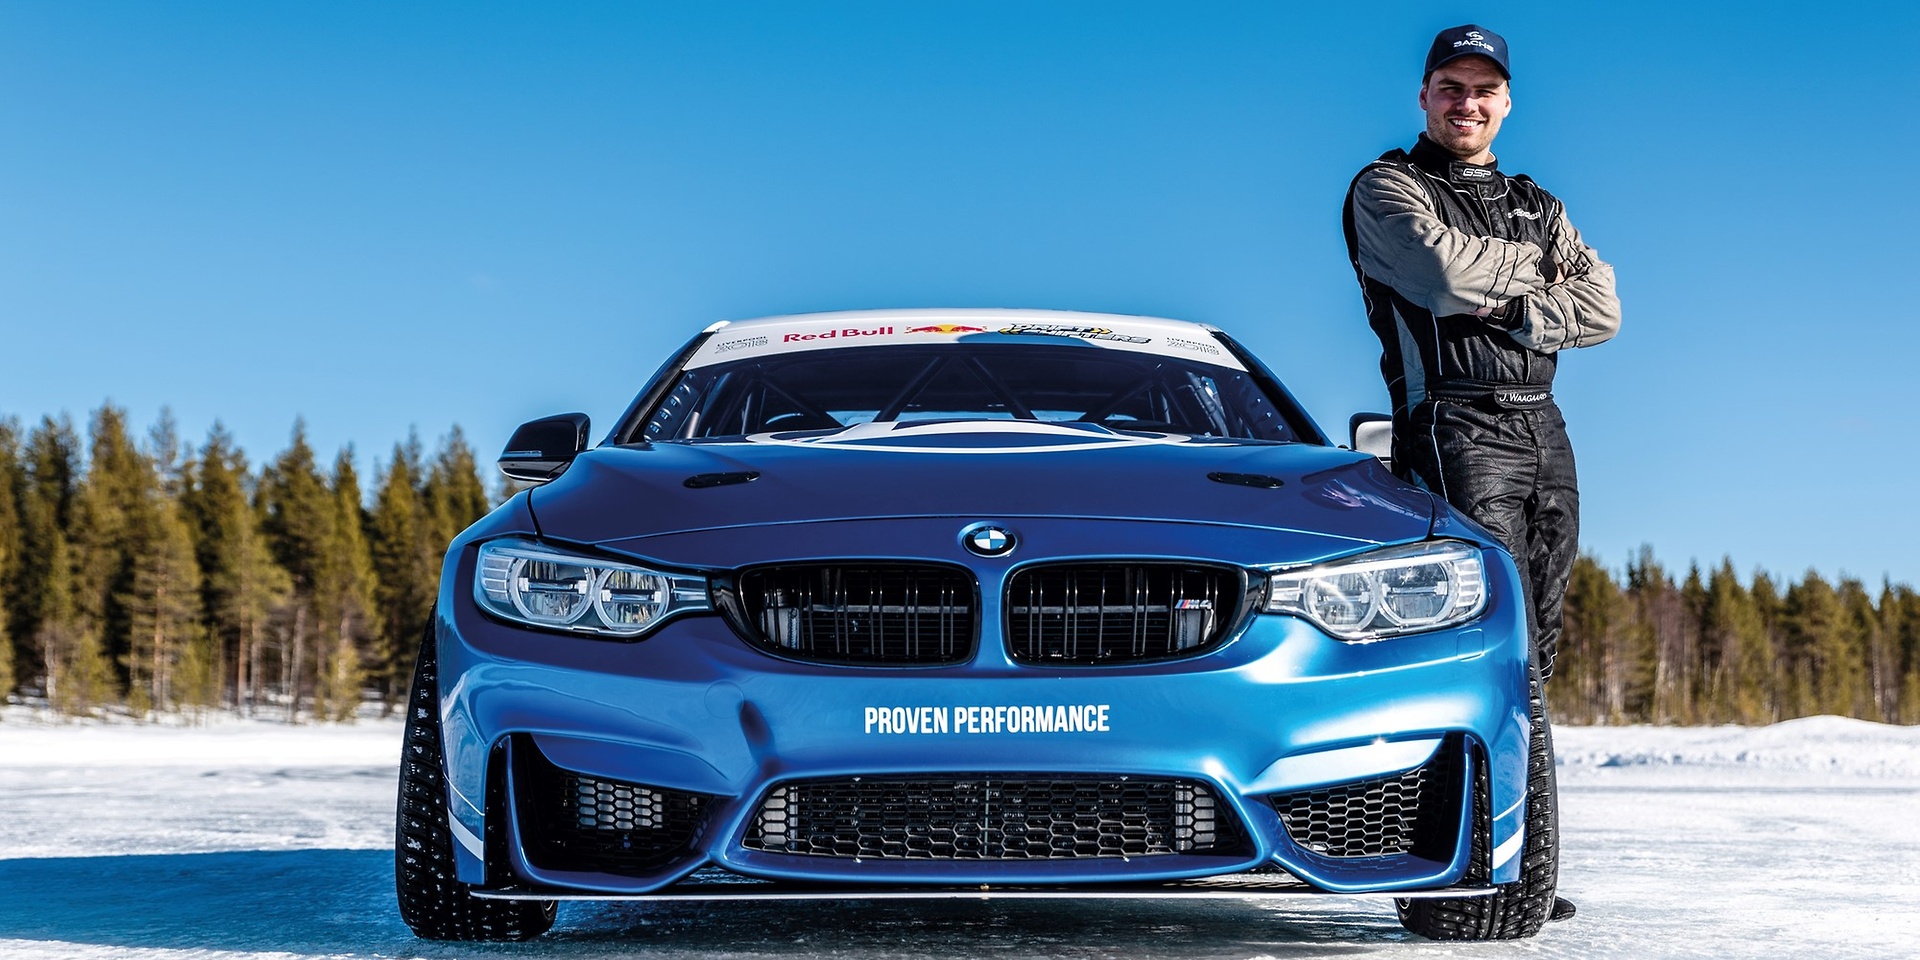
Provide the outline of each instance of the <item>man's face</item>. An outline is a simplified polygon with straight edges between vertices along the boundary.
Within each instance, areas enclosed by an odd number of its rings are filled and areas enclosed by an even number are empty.
[[[1443,148],[1465,160],[1484,162],[1490,154],[1490,146],[1511,106],[1508,82],[1491,60],[1477,56],[1468,56],[1449,62],[1434,70],[1420,91],[1420,103],[1427,115],[1427,136]]]

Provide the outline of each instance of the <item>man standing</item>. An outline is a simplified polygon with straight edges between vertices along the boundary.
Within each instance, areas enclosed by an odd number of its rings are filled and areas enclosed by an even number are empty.
[[[1558,200],[1527,177],[1500,172],[1490,147],[1511,107],[1507,43],[1497,33],[1467,24],[1440,32],[1428,53],[1419,101],[1426,114],[1426,129],[1411,151],[1393,150],[1363,169],[1350,187],[1343,218],[1349,253],[1362,287],[1369,320],[1383,347],[1382,369],[1393,403],[1393,461],[1396,472],[1438,494],[1497,536],[1511,551],[1528,597],[1535,657],[1543,680],[1550,676],[1562,626],[1563,600],[1578,546],[1578,499],[1572,450],[1551,392],[1559,351],[1601,343],[1615,334],[1621,317],[1612,268],[1583,243]]]
[[[1526,177],[1501,173],[1490,147],[1511,107],[1509,61],[1505,39],[1479,26],[1465,25],[1440,32],[1428,53],[1419,99],[1427,126],[1411,151],[1393,150],[1363,169],[1350,187],[1343,219],[1349,255],[1361,285],[1369,320],[1383,347],[1382,370],[1393,404],[1393,461],[1396,472],[1438,494],[1500,538],[1514,558],[1527,599],[1533,657],[1541,682],[1550,677],[1563,622],[1563,602],[1578,544],[1578,498],[1571,445],[1551,391],[1559,351],[1601,343],[1615,334],[1621,318],[1612,269],[1582,242],[1559,201]],[[1542,920],[1572,917],[1574,905],[1560,897],[1540,906],[1521,888],[1516,912],[1535,917],[1513,928],[1526,936]],[[1505,905],[1466,901],[1478,924],[1507,911]],[[1545,890],[1552,890],[1557,867],[1543,863]],[[1454,920],[1435,914],[1431,924],[1445,931]]]

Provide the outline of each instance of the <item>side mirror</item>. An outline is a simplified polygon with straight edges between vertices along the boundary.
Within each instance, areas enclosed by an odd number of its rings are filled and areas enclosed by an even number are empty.
[[[1351,416],[1349,424],[1352,450],[1373,455],[1390,469],[1392,465],[1392,417],[1387,415],[1372,413],[1361,413]]]
[[[587,414],[576,412],[538,419],[523,424],[515,431],[497,462],[498,467],[508,478],[533,483],[545,483],[559,476],[588,445],[590,419]]]

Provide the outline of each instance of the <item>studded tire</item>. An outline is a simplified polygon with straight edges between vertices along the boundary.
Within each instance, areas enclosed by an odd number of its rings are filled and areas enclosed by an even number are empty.
[[[1532,720],[1527,783],[1525,838],[1521,858],[1521,875],[1517,882],[1498,885],[1491,896],[1429,899],[1404,899],[1397,901],[1400,921],[1408,931],[1436,940],[1510,940],[1534,937],[1548,920],[1554,906],[1557,883],[1559,842],[1553,744],[1541,683],[1537,678],[1530,685],[1530,711]],[[1465,884],[1485,884],[1490,874],[1490,808],[1487,764],[1479,763],[1475,779],[1471,856]]]
[[[556,901],[503,900],[478,898],[455,875],[442,744],[433,628],[430,621],[410,690],[399,781],[395,854],[396,891],[401,917],[416,935],[424,939],[454,941],[516,941],[538,936],[551,928],[556,916]]]

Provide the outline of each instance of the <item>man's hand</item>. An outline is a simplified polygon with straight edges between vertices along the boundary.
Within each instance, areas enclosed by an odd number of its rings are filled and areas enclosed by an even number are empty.
[[[1497,307],[1483,307],[1474,311],[1472,315],[1484,319],[1492,326],[1510,332],[1519,328],[1525,322],[1525,297],[1516,297],[1506,301]]]
[[[1566,266],[1554,259],[1554,244],[1550,241],[1547,247],[1536,247],[1541,253],[1537,267],[1539,273],[1543,279],[1544,284],[1549,285],[1564,281],[1567,277]]]

